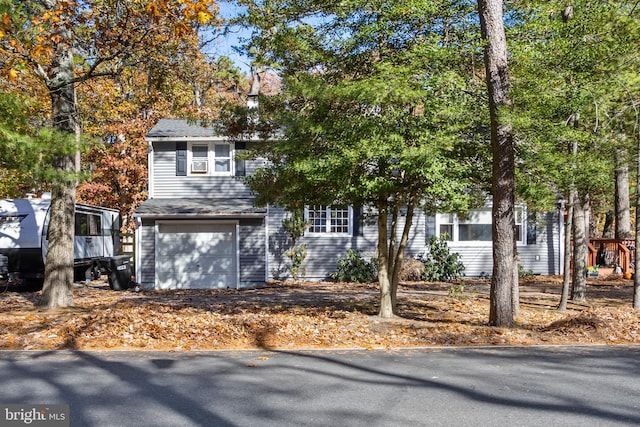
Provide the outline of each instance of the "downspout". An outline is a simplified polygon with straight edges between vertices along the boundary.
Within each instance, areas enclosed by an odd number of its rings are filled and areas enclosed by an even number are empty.
[[[558,270],[557,275],[563,275],[565,267],[564,262],[565,247],[564,240],[565,242],[564,236],[565,232],[564,221],[564,215],[565,205],[564,198],[559,197],[557,201],[558,219],[558,241],[559,253]]]
[[[142,285],[141,278],[141,236],[142,222],[141,218],[136,217],[134,220],[135,229],[134,232],[134,251],[135,273],[135,281]]]
[[[267,212],[266,213],[266,217],[264,218],[265,224],[265,283],[269,282],[269,270],[270,272],[269,263],[270,256],[269,235],[269,229],[270,209],[270,205],[267,205],[266,208]]]
[[[154,173],[153,150],[153,142],[151,139],[147,139],[148,143],[148,198],[153,200],[154,196]]]

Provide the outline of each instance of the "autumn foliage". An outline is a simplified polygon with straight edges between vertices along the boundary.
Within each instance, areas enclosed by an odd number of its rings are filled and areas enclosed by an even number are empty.
[[[216,56],[213,46],[222,29],[223,21],[218,15],[218,6],[214,0],[149,0],[130,2],[103,0],[82,1],[60,0],[49,2],[29,1],[0,3],[0,61],[2,68],[0,91],[7,93],[18,93],[30,100],[30,110],[22,112],[37,126],[50,126],[51,102],[47,95],[50,84],[56,77],[55,54],[59,48],[69,49],[74,55],[77,118],[87,147],[82,159],[82,171],[77,197],[79,201],[118,209],[123,215],[123,231],[132,231],[131,215],[147,195],[147,144],[143,137],[159,119],[165,117],[188,117],[215,120],[226,104],[243,104],[248,80],[228,58]],[[32,170],[19,171],[21,161],[15,158],[13,162],[0,163],[0,175],[3,179],[0,197],[20,197],[29,192],[49,191],[49,184],[37,180]]]

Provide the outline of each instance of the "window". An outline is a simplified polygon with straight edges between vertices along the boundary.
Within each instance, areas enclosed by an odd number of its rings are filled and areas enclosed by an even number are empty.
[[[213,152],[214,152],[215,164],[215,172],[231,172],[231,150],[229,144],[215,144]]]
[[[442,214],[440,219],[439,230],[439,236],[447,235],[447,240],[451,241],[453,238],[453,231],[455,215],[453,214]]]
[[[192,148],[191,173],[208,173],[208,145],[193,145]]]
[[[462,219],[458,219],[458,241],[492,241],[492,214],[490,209],[481,209],[483,210],[470,211],[467,218]]]
[[[484,208],[470,211],[465,215],[460,215],[448,213],[437,214],[435,220],[435,227],[431,226],[438,236],[446,234],[448,236],[447,240],[458,242],[490,242],[492,239],[492,212],[491,208]],[[524,233],[526,224],[526,213],[524,207],[516,207],[515,214],[515,228],[516,238],[519,243],[526,243],[526,237]]]
[[[351,234],[350,208],[313,205],[306,208],[306,218],[309,224],[308,232],[312,233]]]
[[[222,143],[194,143],[190,145],[188,152],[189,175],[232,175],[232,165],[233,151],[230,144]]]
[[[10,226],[18,226],[24,219],[28,215],[1,215],[0,218],[0,225],[5,226],[5,225]]]
[[[83,213],[76,213],[75,218],[75,236],[98,236],[102,234],[101,223],[101,219],[100,215],[87,214]]]

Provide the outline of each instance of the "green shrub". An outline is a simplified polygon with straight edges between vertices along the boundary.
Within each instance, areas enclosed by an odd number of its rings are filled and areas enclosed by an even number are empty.
[[[302,276],[306,275],[306,269],[302,265],[307,255],[306,248],[306,244],[301,244],[296,246],[284,253],[289,258],[291,263],[290,267],[290,271],[292,276],[294,280],[298,280]]]
[[[534,274],[532,270],[525,270],[519,263],[518,266],[518,276],[521,278],[525,278],[534,276]]]
[[[334,280],[341,282],[346,282],[369,283],[377,280],[377,264],[374,258],[367,262],[357,250],[349,249],[344,257],[337,260],[337,271],[331,274],[330,277]]]
[[[306,248],[306,244],[297,244],[299,238],[303,236],[306,228],[309,224],[304,219],[304,212],[300,209],[295,209],[290,212],[290,215],[284,218],[281,223],[289,238],[291,243],[290,249],[285,252],[285,254],[290,260],[290,264],[289,269],[294,280],[298,280],[300,277],[305,275],[305,269],[302,265],[307,256]]]
[[[461,254],[455,253],[451,253],[447,244],[447,235],[441,235],[440,238],[432,236],[429,242],[427,251],[417,258],[424,264],[425,268],[423,276],[423,280],[428,281],[440,281],[456,279],[462,276],[465,268],[462,262],[459,259]]]
[[[453,285],[449,288],[448,292],[449,296],[457,299],[461,298],[462,294],[463,294],[465,289],[465,285],[464,282],[461,282],[457,285]]]

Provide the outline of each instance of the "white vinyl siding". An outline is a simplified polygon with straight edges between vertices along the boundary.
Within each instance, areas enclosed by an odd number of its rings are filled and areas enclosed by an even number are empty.
[[[253,198],[249,190],[240,177],[231,176],[231,174],[221,175],[194,174],[187,176],[176,176],[176,149],[175,142],[155,142],[154,146],[153,159],[153,167],[150,171],[152,182],[150,197],[157,198]],[[256,168],[263,164],[263,161],[253,161],[246,164],[247,175],[253,172]]]
[[[265,223],[266,219],[261,218],[259,219],[244,219],[240,220],[239,229],[239,249],[240,271],[240,286],[248,286],[265,283],[266,277],[266,234]]]
[[[517,243],[517,249],[519,260],[519,265],[525,270],[541,275],[560,274],[562,264],[563,242],[559,242],[560,227],[557,213],[546,213],[530,219],[536,220],[536,224],[526,223],[517,225],[518,236],[523,236]],[[492,249],[492,241],[474,240],[476,241],[448,240],[449,251],[460,254],[460,259],[465,267],[465,275],[469,277],[490,276],[493,268]],[[449,214],[440,214],[426,218],[426,238],[440,233],[443,229]],[[526,212],[524,208],[519,215],[515,220],[520,221],[526,219]],[[531,235],[527,237],[525,232],[528,227]],[[438,223],[443,217],[444,221]]]

